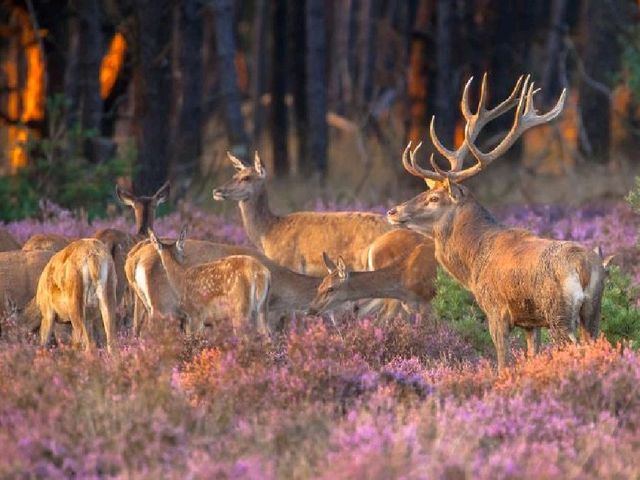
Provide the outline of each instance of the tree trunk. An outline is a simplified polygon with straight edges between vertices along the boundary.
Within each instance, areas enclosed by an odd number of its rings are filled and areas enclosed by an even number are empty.
[[[311,168],[324,177],[327,172],[328,129],[326,119],[327,110],[326,59],[325,5],[323,0],[306,0],[306,28],[307,37],[306,48],[307,52],[306,59],[308,122],[308,152],[305,164],[307,168]]]
[[[626,0],[613,0],[609,2],[597,0],[587,0],[583,13],[583,25],[586,42],[583,60],[585,71],[580,80],[579,89],[580,104],[583,125],[589,145],[582,144],[581,148],[586,155],[596,162],[608,162],[610,145],[610,126],[611,106],[609,96],[593,86],[595,82],[607,88],[611,88],[614,80],[614,76],[620,65],[621,46],[618,40],[618,35],[621,27],[617,20],[621,18],[630,17],[630,12],[625,11]]]
[[[267,31],[266,24],[268,17],[268,4],[267,0],[257,0],[254,22],[253,59],[252,91],[253,103],[253,124],[252,141],[254,149],[258,149],[261,134],[264,124],[264,109],[262,105],[262,98],[265,91],[265,79],[267,68],[266,56],[267,46]]]
[[[136,173],[134,181],[134,189],[138,195],[149,195],[156,191],[168,177],[168,146],[170,135],[170,124],[172,83],[170,57],[171,22],[172,4],[171,0],[136,0],[134,4],[136,27],[136,64],[134,73],[136,142],[138,156]]]
[[[236,44],[234,34],[234,0],[213,0],[212,5],[215,16],[215,27],[217,59],[217,70],[219,74],[219,94],[223,106],[226,130],[231,150],[241,157],[246,157],[248,153],[248,139],[245,131],[241,108],[241,97],[238,82],[238,77],[235,62]]]
[[[100,94],[100,69],[103,52],[103,37],[101,27],[101,8],[98,0],[77,0],[79,53],[79,69],[78,76],[80,96],[80,118],[82,130],[91,130],[99,134],[102,114],[102,100]]]
[[[567,4],[567,0],[552,0],[551,9],[551,23],[548,36],[547,47],[547,62],[542,79],[542,106],[549,106],[558,96],[562,90],[561,67],[560,63],[564,49],[563,38],[568,29],[565,20],[565,15]]]
[[[179,111],[173,155],[173,170],[181,177],[191,177],[197,172],[202,146],[202,134],[203,70],[202,66],[203,24],[200,0],[184,0],[181,4],[179,10],[179,58],[181,85],[181,91],[177,95],[182,98]]]
[[[422,141],[426,133],[427,117],[427,104],[429,84],[429,69],[427,52],[428,42],[428,32],[432,14],[432,2],[428,0],[420,0],[417,9],[410,46],[409,65],[407,76],[407,86],[409,101],[409,140],[415,144]]]
[[[307,153],[307,133],[308,129],[307,118],[306,85],[306,48],[302,47],[306,44],[306,27],[305,0],[290,0],[289,45],[290,49],[289,53],[291,74],[291,90],[293,97],[293,105],[297,143],[297,150],[296,155],[298,162],[304,163]]]
[[[438,0],[437,5],[436,48],[436,61],[437,67],[436,78],[435,109],[437,120],[437,131],[438,137],[443,144],[453,147],[456,115],[455,110],[457,102],[454,101],[454,93],[453,62],[452,49],[454,20],[453,9],[455,5],[449,0]]]
[[[358,102],[361,110],[366,112],[373,97],[375,65],[376,54],[377,24],[381,5],[379,0],[362,0],[360,15],[360,26],[358,34],[358,48],[360,61],[358,83]]]
[[[287,0],[272,0],[271,4],[272,32],[272,54],[271,77],[271,130],[274,171],[276,176],[282,176],[288,174],[287,113],[285,99],[287,83]]]

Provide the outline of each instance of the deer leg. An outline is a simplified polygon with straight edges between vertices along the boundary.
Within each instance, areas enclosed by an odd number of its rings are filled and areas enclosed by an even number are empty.
[[[55,319],[55,312],[49,307],[42,312],[42,320],[40,326],[40,342],[41,346],[46,347],[50,343],[52,326]]]
[[[504,315],[495,314],[488,317],[489,330],[496,350],[498,369],[499,373],[506,367],[508,338],[508,333],[507,320]]]
[[[525,331],[527,346],[527,358],[533,358],[536,354],[538,350],[540,341],[540,328],[526,328]]]
[[[109,292],[105,292],[103,286],[98,286],[96,293],[98,299],[100,311],[106,339],[107,352],[112,352],[112,341],[114,336],[115,314],[114,316],[115,298],[115,293],[112,288]]]

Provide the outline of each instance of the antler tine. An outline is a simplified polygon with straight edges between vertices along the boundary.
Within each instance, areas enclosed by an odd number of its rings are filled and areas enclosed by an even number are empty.
[[[479,97],[478,104],[476,112],[476,116],[480,117],[486,110],[485,105],[486,107],[487,87],[487,73],[485,72],[482,79]]]
[[[434,146],[439,153],[449,161],[452,171],[456,171],[461,170],[464,159],[468,152],[468,150],[464,143],[455,151],[450,150],[443,146],[436,134],[435,129],[435,114],[432,118],[430,125],[430,137]]]
[[[461,111],[465,120],[469,121],[473,115],[469,107],[469,92],[470,86],[473,81],[473,76],[471,76],[465,85],[463,91],[460,106]]]
[[[538,115],[533,104],[533,96],[540,90],[534,88],[534,83],[529,81],[529,76],[525,80],[516,111],[513,125],[511,129],[502,141],[492,150],[486,153],[481,152],[474,144],[469,131],[469,124],[465,130],[465,143],[477,160],[477,164],[463,171],[457,172],[452,172],[447,176],[456,181],[461,181],[474,175],[487,166],[493,161],[504,154],[518,139],[527,130],[534,127],[554,120],[562,111],[566,97],[566,89],[564,89],[554,108],[545,114]]]
[[[416,154],[423,142],[419,143],[413,151],[411,151],[411,142],[409,142],[403,153],[402,158],[404,168],[411,174],[424,180],[440,181],[444,180],[444,177],[434,172],[422,168],[416,164]]]

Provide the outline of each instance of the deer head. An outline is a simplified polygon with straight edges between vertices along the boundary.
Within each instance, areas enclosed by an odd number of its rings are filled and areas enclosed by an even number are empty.
[[[238,201],[247,200],[256,194],[264,185],[266,178],[266,170],[257,152],[256,151],[253,166],[244,164],[242,161],[228,152],[227,155],[236,170],[236,172],[230,180],[217,189],[213,190],[213,199],[219,201],[227,199]]]
[[[493,109],[486,109],[487,78],[485,73],[482,83],[478,107],[475,113],[471,113],[468,103],[468,93],[472,78],[466,84],[462,95],[461,110],[466,122],[464,143],[455,151],[449,150],[442,145],[435,132],[435,116],[431,120],[430,133],[432,142],[437,151],[449,161],[450,168],[447,172],[438,166],[432,153],[430,160],[432,170],[421,167],[416,163],[416,154],[421,144],[412,151],[410,142],[402,154],[403,165],[409,173],[425,180],[428,190],[420,194],[408,201],[389,210],[386,216],[391,224],[403,224],[422,233],[428,234],[432,232],[433,225],[441,219],[450,218],[451,214],[472,197],[468,189],[459,183],[477,174],[506,152],[524,132],[531,128],[551,121],[557,117],[563,109],[567,90],[563,91],[556,105],[546,114],[539,115],[534,107],[533,98],[538,91],[530,80],[530,76],[519,78],[510,96]],[[516,105],[514,122],[510,130],[503,140],[492,150],[486,153],[480,151],[474,143],[483,126]],[[463,170],[464,159],[471,152],[478,162]]]
[[[187,227],[185,224],[181,230],[178,240],[172,243],[165,243],[160,240],[152,229],[149,230],[149,237],[161,258],[166,258],[167,255],[181,264],[184,262],[184,248],[187,232]]]
[[[152,230],[155,217],[156,209],[159,205],[167,200],[170,192],[170,182],[166,181],[152,196],[137,196],[116,184],[116,196],[122,203],[129,206],[133,209],[137,228],[140,235],[146,235],[148,230]]]
[[[328,274],[323,279],[317,290],[316,296],[312,301],[308,313],[312,315],[328,310],[346,301],[345,288],[350,277],[350,273],[342,257],[339,256],[335,264],[324,251],[322,255]]]

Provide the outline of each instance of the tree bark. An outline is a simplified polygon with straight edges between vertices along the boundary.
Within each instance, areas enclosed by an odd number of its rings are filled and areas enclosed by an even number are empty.
[[[567,31],[567,27],[565,19],[565,15],[567,4],[567,0],[553,0],[551,6],[551,19],[547,43],[547,62],[542,79],[542,105],[548,106],[557,98],[562,89],[562,80],[560,76],[562,52],[564,51],[563,38]]]
[[[253,57],[253,74],[252,79],[253,123],[252,142],[255,150],[258,148],[262,131],[264,124],[264,109],[262,103],[262,98],[265,91],[265,79],[267,68],[266,56],[267,46],[267,31],[266,24],[268,17],[268,4],[267,0],[257,0],[254,22]]]
[[[217,62],[217,69],[219,73],[219,93],[223,107],[227,134],[231,150],[242,157],[248,155],[248,141],[241,110],[241,99],[235,62],[236,44],[234,34],[234,0],[213,0],[212,5],[215,17],[215,27]]]
[[[453,147],[456,115],[455,110],[456,104],[453,91],[454,87],[452,50],[454,19],[453,13],[454,4],[449,0],[438,0],[437,5],[436,46],[436,63],[437,67],[436,78],[435,109],[437,120],[437,130],[438,138],[446,145]]]
[[[418,5],[410,43],[409,65],[407,75],[407,86],[409,101],[409,140],[415,144],[421,141],[426,133],[427,117],[427,105],[429,85],[429,70],[427,50],[428,46],[428,34],[432,13],[432,2],[428,0],[420,0]]]
[[[134,119],[136,127],[137,168],[134,180],[134,189],[138,195],[149,195],[156,191],[166,180],[168,172],[171,102],[172,83],[170,57],[171,22],[172,4],[171,0],[135,0],[134,4],[136,28],[136,63],[134,75],[135,100]]]
[[[101,10],[99,0],[77,0],[79,53],[79,73],[78,77],[80,96],[80,119],[83,130],[91,130],[99,134],[102,115],[102,100],[100,94],[100,69],[103,53],[103,37],[101,27]]]
[[[179,58],[181,85],[181,90],[178,94],[181,100],[176,129],[176,136],[173,157],[173,171],[182,177],[191,177],[197,172],[202,146],[203,78],[203,60],[202,56],[203,36],[203,22],[201,8],[201,2],[197,0],[184,0],[181,4],[179,10]]]
[[[373,97],[376,52],[377,24],[380,7],[380,0],[362,0],[360,15],[360,27],[358,33],[358,46],[360,61],[358,83],[358,102],[361,110],[366,112]]]
[[[580,80],[579,89],[580,105],[583,125],[590,147],[582,143],[581,148],[586,155],[594,161],[603,163],[608,161],[610,145],[610,126],[611,106],[609,96],[594,87],[594,81],[605,87],[611,88],[615,74],[620,67],[621,46],[618,40],[618,36],[621,26],[618,22],[618,18],[631,18],[630,14],[625,7],[628,2],[621,0],[613,0],[609,2],[597,0],[586,0],[586,4],[583,12],[584,34],[586,41],[583,59],[585,71]]]
[[[297,149],[296,153],[298,162],[303,163],[307,153],[307,133],[308,129],[307,118],[306,83],[306,41],[306,23],[305,4],[306,0],[290,0],[289,45],[290,49],[289,51],[291,75],[291,90],[293,98],[293,105],[297,143]]]
[[[323,0],[306,0],[306,28],[307,37],[306,48],[307,52],[306,59],[308,122],[308,152],[305,164],[313,169],[323,177],[327,174],[327,164],[328,130],[326,119],[327,110],[326,59],[325,5]]]
[[[282,176],[287,174],[289,169],[288,161],[287,124],[287,111],[285,101],[287,83],[287,0],[272,0],[271,4],[272,32],[272,54],[271,77],[271,130],[274,171],[276,176]]]

